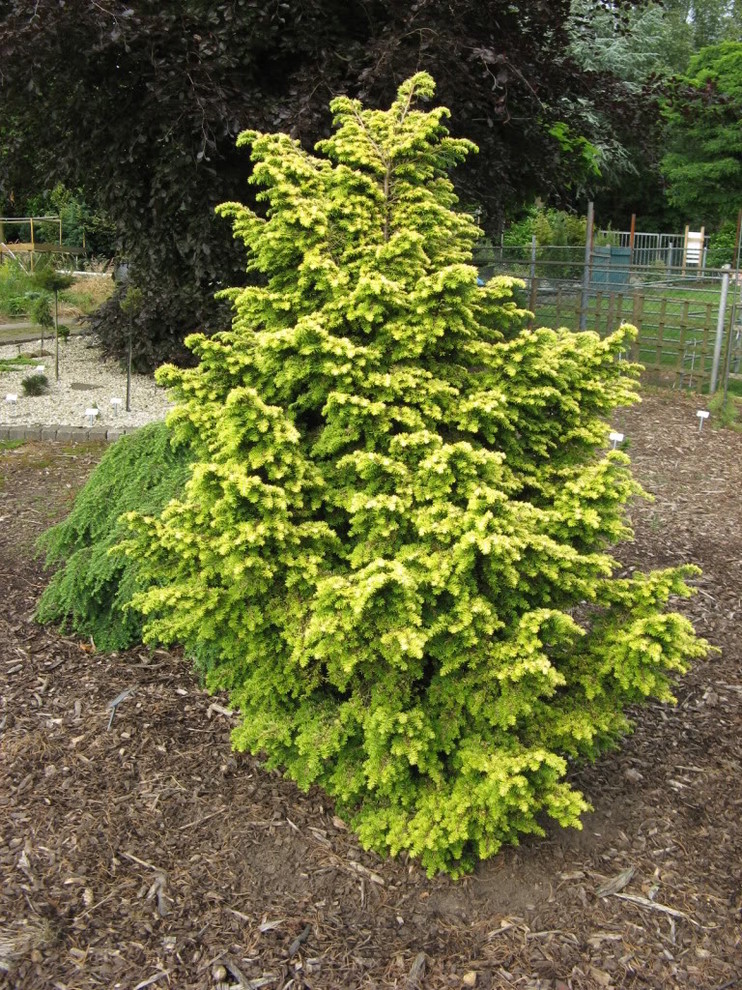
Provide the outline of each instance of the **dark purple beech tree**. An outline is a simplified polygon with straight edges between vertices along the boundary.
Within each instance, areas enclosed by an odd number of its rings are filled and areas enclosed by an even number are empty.
[[[240,278],[240,259],[227,224],[213,214],[215,205],[245,195],[246,153],[235,148],[236,135],[245,128],[288,131],[308,148],[329,132],[328,98],[342,91],[371,105],[388,105],[401,81],[417,70],[428,70],[439,82],[438,99],[457,108],[457,127],[481,148],[456,181],[463,204],[480,207],[479,223],[495,232],[506,207],[536,196],[562,203],[588,182],[600,182],[589,161],[590,106],[620,134],[635,131],[641,101],[630,99],[609,75],[584,72],[567,54],[569,0],[457,0],[420,0],[405,5],[392,0],[254,0],[161,2],[105,0],[0,0],[0,212],[58,181],[79,190],[112,220],[142,301],[136,312],[122,313],[117,295],[94,320],[108,350],[122,354],[134,321],[135,361],[141,367],[181,356],[181,341],[190,331],[223,329],[229,318],[213,300],[214,291]],[[617,11],[640,4],[643,0],[620,0]]]

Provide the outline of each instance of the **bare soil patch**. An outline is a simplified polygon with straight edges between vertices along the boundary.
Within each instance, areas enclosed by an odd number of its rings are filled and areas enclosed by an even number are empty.
[[[617,417],[616,426],[628,436],[636,474],[656,500],[632,507],[637,540],[620,551],[624,565],[648,568],[690,560],[704,568],[695,599],[681,606],[721,652],[695,667],[679,686],[677,707],[653,705],[637,713],[637,729],[620,750],[572,774],[594,806],[582,832],[549,828],[547,838],[506,850],[466,880],[428,879],[413,862],[381,860],[363,851],[319,791],[303,794],[253,758],[230,753],[229,730],[236,721],[223,698],[206,696],[180,654],[142,648],[113,656],[34,624],[32,614],[45,577],[32,552],[34,537],[69,508],[73,495],[101,454],[101,447],[34,443],[0,453],[0,830],[0,962],[9,967],[0,985],[31,990],[265,988],[539,988],[728,988],[742,984],[742,435],[705,428],[699,435],[693,399],[659,393]]]

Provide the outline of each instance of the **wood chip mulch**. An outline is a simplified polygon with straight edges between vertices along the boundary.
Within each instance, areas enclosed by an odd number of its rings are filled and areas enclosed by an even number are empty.
[[[652,705],[636,713],[637,729],[620,750],[572,774],[596,810],[585,817],[583,832],[549,827],[547,836],[504,851],[465,880],[428,879],[414,862],[381,860],[363,851],[320,791],[305,794],[255,759],[230,753],[229,733],[236,720],[223,697],[207,696],[179,653],[139,649],[112,656],[35,624],[31,617],[45,578],[32,550],[35,537],[69,508],[73,495],[102,453],[102,447],[31,442],[0,456],[0,986],[33,990],[165,990],[404,988],[474,987],[561,990],[591,988],[742,988],[742,434],[705,427],[699,434],[693,398],[658,393],[617,416],[615,426],[627,435],[636,474],[656,500],[632,506],[637,541],[620,550],[625,565],[649,568],[690,560],[704,568],[695,599],[681,606],[721,652],[698,664],[678,687],[678,706]]]

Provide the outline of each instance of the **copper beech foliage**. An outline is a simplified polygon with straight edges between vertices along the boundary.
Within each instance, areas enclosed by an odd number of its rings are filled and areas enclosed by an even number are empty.
[[[121,250],[129,259],[144,301],[134,317],[120,312],[117,298],[103,308],[96,322],[104,346],[122,355],[133,324],[136,362],[145,367],[182,353],[181,342],[188,331],[224,329],[229,316],[213,302],[214,289],[236,283],[242,268],[227,225],[215,217],[212,208],[222,200],[245,197],[246,154],[235,149],[235,136],[245,128],[286,131],[309,148],[329,131],[328,100],[341,91],[375,105],[388,105],[400,81],[422,68],[439,80],[441,99],[457,109],[457,130],[475,140],[481,152],[459,170],[457,181],[465,202],[481,207],[484,226],[495,231],[506,204],[520,204],[536,194],[554,201],[571,193],[581,174],[581,159],[551,133],[554,125],[582,135],[588,106],[599,111],[602,127],[630,128],[640,101],[607,76],[583,71],[568,55],[568,0],[455,0],[297,0],[266,3],[261,0],[158,2],[143,0],[0,0],[0,211],[59,181],[84,191],[86,201],[105,211],[115,225]],[[618,11],[640,0],[625,0],[613,5]]]

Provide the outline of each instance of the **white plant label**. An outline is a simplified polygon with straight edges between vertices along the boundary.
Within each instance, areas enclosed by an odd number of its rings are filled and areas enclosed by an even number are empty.
[[[17,401],[17,394],[10,393],[6,395],[6,402],[11,403],[16,403]]]
[[[613,449],[616,449],[617,445],[624,440],[624,434],[616,431],[612,431],[609,435],[609,439],[611,440],[613,445]]]
[[[698,410],[696,414],[699,419],[699,432],[702,431],[704,420],[708,419],[710,414],[709,411],[702,410]]]

